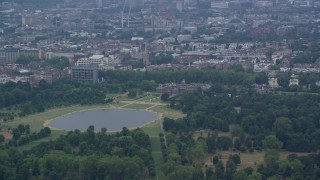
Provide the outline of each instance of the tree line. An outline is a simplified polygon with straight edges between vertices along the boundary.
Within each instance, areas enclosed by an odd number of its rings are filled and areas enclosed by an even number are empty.
[[[163,125],[166,135],[160,135],[162,153],[165,163],[162,168],[163,173],[170,179],[209,179],[283,179],[287,178],[298,179],[317,179],[319,166],[320,154],[316,152],[320,149],[320,109],[319,104],[320,100],[320,96],[316,95],[298,94],[258,94],[250,93],[238,95],[223,93],[218,93],[211,87],[211,91],[205,92],[200,91],[185,93],[179,97],[171,98],[171,107],[181,110],[187,114],[186,117],[176,120],[168,118],[164,118]],[[256,169],[248,167],[239,171],[237,166],[242,160],[236,154],[244,152],[261,152],[264,151],[264,164],[256,164]],[[307,152],[312,154],[304,156],[291,155],[286,158],[280,158],[279,151],[286,150],[292,152]],[[224,163],[218,153],[222,151],[231,151],[235,153]],[[193,136],[197,130],[203,130],[209,134],[197,137]],[[211,156],[212,157],[211,166],[205,165],[206,159]],[[226,132],[229,135],[218,135],[222,132]]]
[[[15,128],[13,128],[9,129],[10,134],[12,135],[12,139],[10,139],[7,143],[3,141],[5,140],[5,139],[3,135],[0,135],[4,138],[0,138],[0,145],[4,146],[3,147],[3,148],[7,148],[11,147],[20,146],[30,143],[30,142],[38,140],[42,138],[49,137],[51,134],[51,129],[47,127],[42,128],[39,132],[31,132],[30,127],[31,126],[27,124],[27,125],[20,124]]]
[[[23,153],[12,147],[0,150],[0,179],[91,179],[146,179],[155,176],[154,162],[151,153],[151,145],[149,136],[140,129],[129,131],[126,127],[120,132],[112,134],[107,134],[107,129],[102,129],[96,134],[92,125],[84,132],[80,132],[79,130],[71,131],[66,135],[61,136],[56,140],[48,142],[44,142]]]
[[[111,99],[106,99],[107,90],[105,89],[103,84],[98,85],[92,84],[82,84],[70,81],[64,80],[60,80],[51,84],[47,83],[48,82],[42,80],[37,87],[32,87],[27,83],[17,82],[19,83],[9,82],[0,86],[0,108],[6,108],[14,110],[17,110],[18,113],[14,115],[25,116],[32,113],[38,112],[42,112],[46,109],[53,107],[66,106],[76,104],[101,104],[106,103],[112,101]],[[12,113],[2,113],[1,118],[5,121],[13,119],[14,116]]]
[[[189,69],[180,71],[170,70],[159,70],[142,72],[122,71],[118,70],[112,71],[101,71],[98,76],[104,79],[105,83],[93,84],[84,84],[62,79],[50,84],[45,81],[41,81],[37,87],[32,87],[27,83],[17,82],[19,83],[10,82],[0,86],[0,108],[12,108],[19,111],[16,115],[22,116],[37,112],[41,112],[48,108],[78,104],[100,104],[109,102],[113,99],[106,99],[106,93],[121,93],[140,90],[143,91],[154,91],[159,83],[181,83],[184,79],[186,83],[210,83],[214,92],[218,93],[227,92],[233,94],[241,94],[246,93],[251,90],[251,85],[255,83],[260,84],[267,83],[268,77],[262,73],[251,73],[231,70],[229,71],[221,71],[213,69]],[[302,85],[306,85],[311,84],[311,91],[316,92],[320,89],[315,84],[318,78],[316,74],[309,74],[299,76]],[[289,75],[282,75],[278,77],[280,83],[284,90],[288,90]],[[0,115],[3,120],[10,120],[15,116],[10,113],[6,115]]]
[[[171,119],[165,118],[163,124],[164,130],[176,133],[181,133],[201,129],[216,130],[224,132],[231,132],[237,143],[248,148],[261,148],[263,139],[270,134],[275,134],[284,144],[283,148],[295,152],[308,152],[315,151],[320,148],[320,142],[317,140],[320,135],[320,122],[320,112],[319,105],[320,97],[317,95],[296,95],[268,94],[264,95],[256,94],[248,94],[233,96],[222,94],[217,94],[210,92],[203,94],[203,92],[194,92],[185,94],[175,99],[175,108],[180,109],[187,114],[187,117],[175,121]]]

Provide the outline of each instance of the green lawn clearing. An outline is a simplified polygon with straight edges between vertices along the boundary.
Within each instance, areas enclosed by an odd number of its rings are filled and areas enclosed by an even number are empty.
[[[163,117],[167,117],[169,118],[176,119],[180,118],[185,117],[185,113],[184,115],[181,111],[174,110],[169,108],[169,107],[161,105],[158,106],[156,106],[149,109],[155,112],[162,113],[163,115]]]
[[[145,109],[153,105],[147,104],[138,104],[132,103],[134,104],[129,104],[125,106],[121,106],[124,108],[135,109]]]

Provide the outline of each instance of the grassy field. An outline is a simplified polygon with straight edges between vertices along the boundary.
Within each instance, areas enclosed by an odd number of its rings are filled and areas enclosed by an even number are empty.
[[[160,152],[152,152],[152,155],[155,163],[156,175],[157,175],[155,179],[160,180],[161,180],[165,179],[165,175],[163,173],[161,169],[163,162],[162,153]]]
[[[160,124],[160,123],[159,119],[158,121],[153,122],[143,127],[142,126],[142,130],[150,136],[153,137],[153,136],[158,137],[160,132],[162,132]]]
[[[136,100],[146,102],[156,103],[161,102],[161,101],[160,97],[152,94],[149,94],[145,95],[145,96],[138,99]]]
[[[51,133],[50,137],[48,137],[35,141],[32,142],[25,145],[19,147],[18,149],[21,151],[23,151],[31,149],[33,147],[38,145],[43,142],[46,142],[57,139],[60,135],[64,135],[68,133],[66,131],[52,130]]]
[[[156,106],[149,109],[151,110],[159,113],[162,113],[163,115],[163,117],[167,117],[169,118],[176,119],[181,118],[185,116],[186,115],[181,112],[182,111],[178,111],[168,108],[167,106],[159,105],[160,106]]]
[[[145,109],[149,108],[153,111],[159,113],[160,119],[154,122],[148,124],[142,127],[142,130],[150,136],[152,152],[152,155],[154,159],[157,176],[156,179],[165,179],[165,177],[161,170],[162,165],[163,163],[159,133],[163,132],[161,125],[161,121],[162,117],[167,117],[175,119],[180,118],[185,116],[183,113],[170,109],[166,106],[162,105],[140,104],[132,103],[134,104],[120,103],[113,103],[110,105],[103,105],[81,106],[74,106],[59,108],[51,109],[44,112],[20,118],[10,122],[3,124],[7,127],[15,127],[21,124],[29,124],[31,128],[31,131],[36,132],[40,131],[44,126],[45,121],[59,117],[72,112],[81,111],[89,109],[102,108],[109,108],[120,107],[132,109]],[[61,135],[68,133],[65,131],[52,130],[52,133],[50,137],[44,138],[37,141],[32,142],[26,145],[19,147],[19,151],[27,150],[41,143],[56,139]],[[155,102],[159,102],[159,98],[152,95],[148,95],[138,100],[147,102],[145,103]]]
[[[128,105],[127,103],[112,103],[112,106],[117,107],[122,107]]]
[[[107,93],[106,95],[106,99],[110,98],[114,98],[120,95],[116,93]]]
[[[121,106],[124,108],[135,109],[145,109],[150,107],[151,106],[153,105],[145,104],[138,104],[132,103],[134,104],[129,104],[125,106]]]
[[[23,125],[29,124],[32,132],[39,132],[44,126],[45,121],[48,120],[53,119],[72,112],[80,111],[89,109],[102,108],[110,108],[110,105],[93,105],[91,106],[72,106],[60,108],[50,109],[44,112],[35,114],[29,116],[18,118],[17,118],[13,121],[8,121],[10,122],[3,123],[4,127],[16,127],[20,124],[25,124]],[[68,133],[65,131],[52,130],[51,132],[51,136],[46,138],[41,139],[19,147],[19,151],[27,150],[41,143],[42,142],[53,140],[57,138],[61,135]]]
[[[50,109],[42,113],[39,113],[24,117],[15,119],[14,121],[10,121],[2,124],[6,125],[4,126],[12,127],[16,127],[20,124],[29,124],[32,132],[37,132],[44,127],[44,123],[46,120],[50,120],[61,116],[72,112],[81,111],[89,109],[104,108],[110,108],[110,105],[94,105],[90,106],[72,106],[60,108]]]
[[[243,153],[241,152],[223,151],[217,153],[220,157],[221,155],[221,159],[225,164],[228,159],[230,155],[235,154],[236,154],[240,155],[241,163],[237,168],[240,169],[242,169],[246,167],[250,167],[255,169],[258,164],[262,164],[264,161],[264,152],[262,151],[250,153],[248,152]],[[212,166],[212,161],[211,164]]]
[[[161,170],[161,169],[163,162],[161,150],[161,146],[160,142],[159,133],[161,133],[162,132],[161,125],[160,126],[161,121],[159,120],[142,127],[143,131],[149,135],[150,137],[151,143],[152,155],[154,159],[156,172],[157,178],[155,179],[165,179],[164,175]]]
[[[226,164],[227,161],[229,156],[233,154],[236,154],[240,155],[241,163],[241,164],[237,166],[237,169],[242,169],[248,167],[252,167],[250,168],[256,169],[259,164],[263,164],[264,162],[264,156],[265,152],[263,151],[256,151],[252,153],[248,152],[228,151],[221,151],[214,154],[220,156],[223,163]],[[286,157],[290,154],[296,154],[299,156],[305,156],[309,154],[310,153],[297,153],[285,151],[282,151],[278,154],[280,154],[280,159],[288,158]],[[205,164],[209,166],[213,166],[212,159],[213,155],[212,154],[207,156]]]

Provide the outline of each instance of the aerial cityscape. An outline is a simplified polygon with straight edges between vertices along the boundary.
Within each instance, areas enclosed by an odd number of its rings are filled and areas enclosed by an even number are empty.
[[[320,179],[320,1],[316,0],[0,0],[0,180],[13,179],[106,179],[115,180],[136,179],[237,180]]]

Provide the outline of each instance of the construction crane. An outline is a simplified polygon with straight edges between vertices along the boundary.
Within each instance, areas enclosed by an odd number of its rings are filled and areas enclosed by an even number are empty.
[[[131,9],[131,5],[128,3],[129,10],[128,15],[127,17],[124,16],[125,8],[126,8],[127,0],[125,0],[122,11],[122,15],[121,19],[122,29],[124,26],[125,20],[127,20],[127,25],[129,28],[130,24],[130,19]]]

